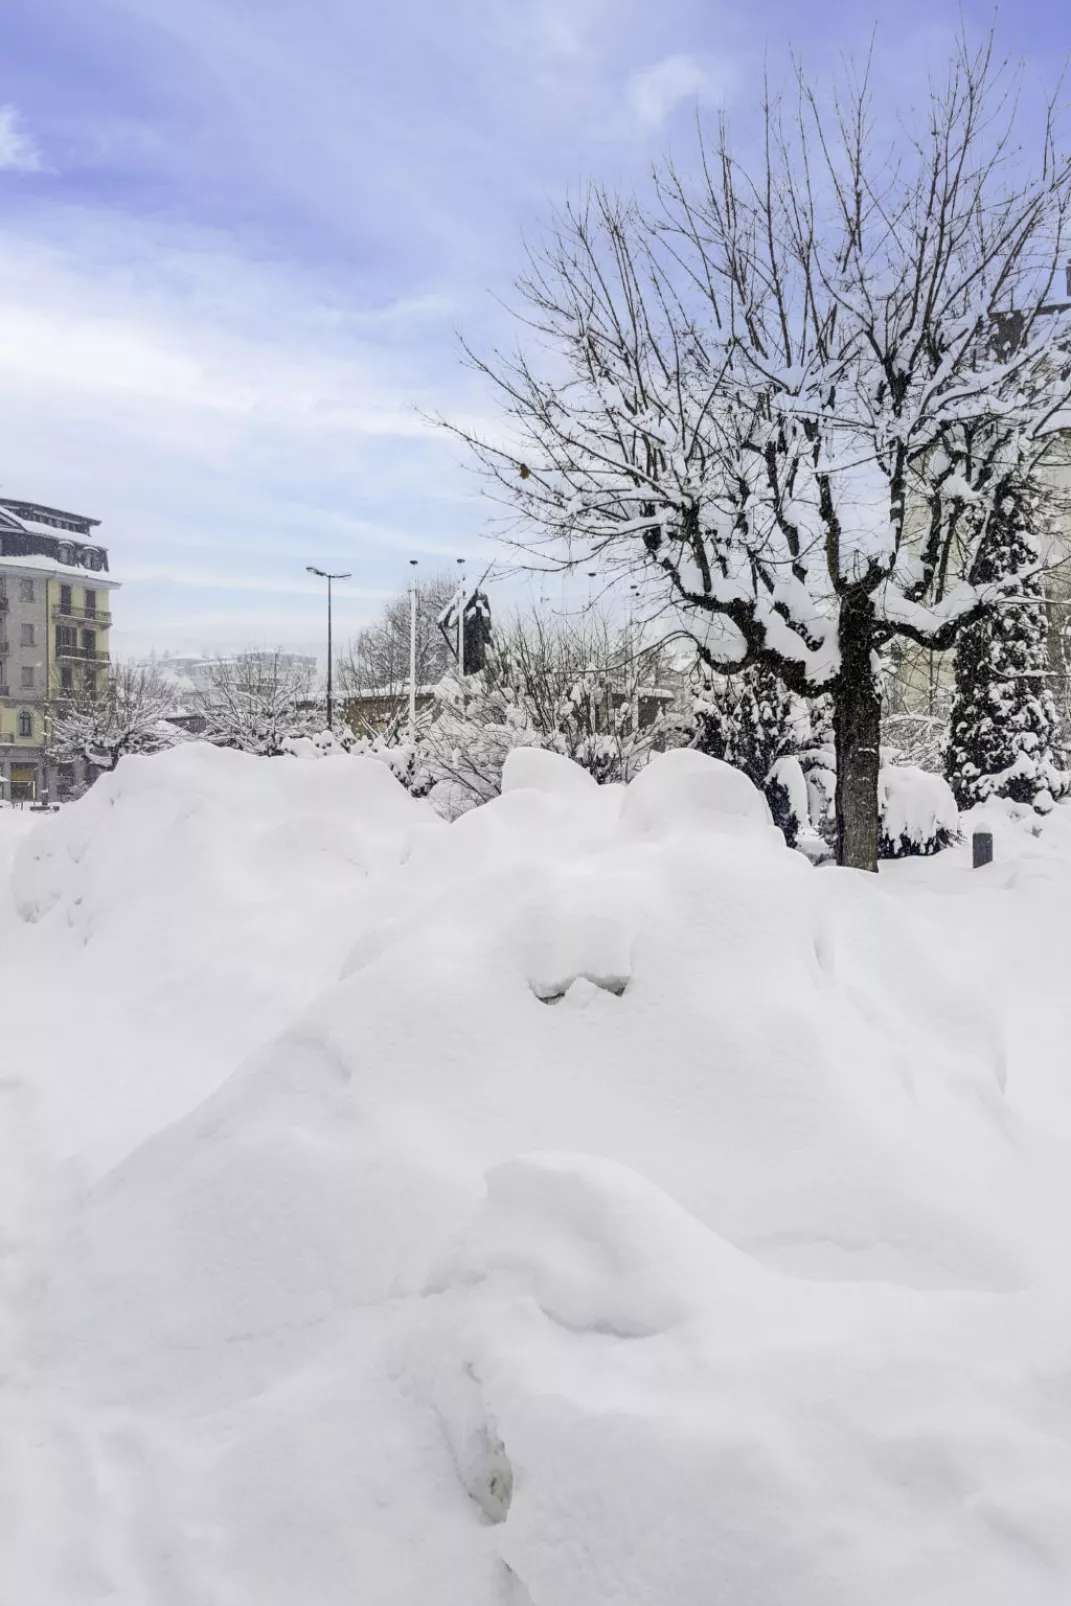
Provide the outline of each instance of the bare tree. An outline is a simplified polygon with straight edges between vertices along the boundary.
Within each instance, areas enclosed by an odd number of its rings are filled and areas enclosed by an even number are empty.
[[[166,722],[174,704],[174,693],[154,665],[115,664],[99,686],[63,696],[53,708],[47,752],[50,764],[85,763],[98,771],[111,770],[126,753],[155,753],[183,739],[179,730]]]
[[[503,401],[512,445],[454,430],[471,445],[543,562],[592,562],[636,574],[667,629],[691,633],[705,662],[717,670],[764,664],[796,693],[832,696],[837,752],[837,850],[841,864],[877,868],[880,729],[879,653],[897,638],[940,652],[1022,577],[985,583],[976,566],[1009,476],[1031,477],[1070,414],[1069,317],[1053,303],[1063,287],[1071,166],[1057,148],[1054,105],[1042,109],[1032,161],[1018,132],[1018,74],[994,59],[992,38],[974,50],[962,40],[916,121],[885,141],[875,131],[868,71],[846,70],[830,103],[821,102],[800,70],[790,100],[766,97],[764,155],[749,169],[734,156],[726,126],[702,149],[698,181],[664,164],[646,208],[597,189],[558,217],[519,282],[522,320],[534,338],[514,355],[471,356]]]
[[[403,701],[408,691],[410,659],[410,601],[407,593],[390,600],[380,619],[360,630],[337,661],[339,684],[343,696],[378,694],[385,699]],[[417,685],[434,686],[453,664],[449,648],[438,627],[439,616],[455,594],[457,583],[455,578],[445,573],[417,584]]]
[[[318,732],[324,724],[313,668],[278,649],[273,652],[246,652],[232,659],[218,658],[197,697],[197,705],[206,722],[205,738],[213,743],[268,757],[285,753],[284,741],[297,735]]]

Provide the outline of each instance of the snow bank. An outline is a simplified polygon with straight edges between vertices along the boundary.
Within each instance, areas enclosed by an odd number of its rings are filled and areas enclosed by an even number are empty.
[[[1063,1374],[1059,1343],[1037,1323],[1045,1303],[1027,1295],[999,1312],[962,1297],[940,1300],[886,1286],[815,1285],[776,1276],[718,1238],[636,1177],[585,1157],[532,1157],[490,1174],[487,1199],[434,1284],[425,1337],[430,1383],[473,1496],[501,1527],[501,1554],[535,1601],[651,1606],[691,1599],[758,1605],[781,1600],[812,1606],[863,1600],[882,1606],[1056,1602],[1066,1596],[1071,1540],[1062,1493],[1071,1465],[1067,1436],[1046,1430],[1041,1377]]]
[[[9,963],[29,965],[31,989],[39,966],[63,971],[64,1021],[43,1069],[47,1107],[75,1144],[75,1126],[86,1114],[96,1125],[100,1157],[111,1159],[214,1089],[257,1044],[273,1037],[340,969],[350,942],[348,906],[363,895],[370,879],[401,861],[418,835],[443,829],[428,806],[411,800],[382,764],[346,757],[313,766],[190,743],[158,755],[127,757],[76,803],[38,824],[20,844],[10,886],[23,923]],[[38,1062],[40,1022],[26,1010],[10,1021],[10,1047]],[[83,1128],[77,1142],[86,1157]]]
[[[626,788],[596,788],[553,754],[512,754],[502,796],[443,827],[371,761],[259,760],[186,748],[131,764],[24,842],[14,875],[38,972],[63,959],[111,1004],[111,1049],[127,1070],[110,1083],[102,1061],[39,1082],[69,1101],[58,1150],[96,1155],[92,1186],[72,1189],[41,1161],[11,1299],[20,1321],[0,1423],[17,1498],[0,1505],[0,1540],[17,1597],[45,1606],[101,1597],[127,1606],[171,1598],[328,1606],[660,1606],[677,1601],[1064,1606],[1071,1569],[1067,1363],[1070,1103],[1062,1055],[1071,1009],[1048,983],[1067,970],[1071,840],[1062,809],[1019,853],[975,874],[966,845],[878,878],[813,867],[785,847],[760,794],[736,772],[693,752],[660,756]],[[165,1125],[158,1092],[135,1147],[125,1099],[146,1071],[128,972],[146,989],[156,1033],[184,1028],[184,1055],[165,1057],[178,1118]],[[240,1031],[221,994],[234,986],[257,1018]],[[149,916],[173,909],[160,971]],[[219,1023],[234,1057],[225,1081],[215,1041]],[[123,1134],[102,1162],[101,1129]],[[51,1116],[36,1136],[57,1148]]]

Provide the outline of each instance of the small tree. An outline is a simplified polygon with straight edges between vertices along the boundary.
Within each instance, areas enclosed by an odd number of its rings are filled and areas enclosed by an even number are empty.
[[[376,696],[402,704],[408,692],[410,663],[410,595],[402,594],[388,601],[379,619],[364,627],[351,641],[337,662],[341,696]],[[439,617],[456,592],[456,580],[445,573],[420,582],[417,587],[417,620],[416,665],[418,686],[436,685],[455,662],[438,626]]]
[[[1016,476],[1007,481],[977,563],[980,581],[1005,586],[1004,604],[967,626],[959,637],[955,658],[955,699],[951,710],[946,772],[958,805],[966,809],[994,795],[1046,812],[1071,787],[1071,777],[1056,756],[1058,717],[1051,686],[1047,612],[1035,531],[1040,510],[1038,493]]]
[[[246,652],[232,659],[217,659],[196,698],[197,706],[205,721],[205,739],[217,744],[264,756],[276,756],[286,752],[286,740],[301,735],[316,735],[324,725],[313,668],[278,650],[271,652]]]
[[[119,664],[112,667],[101,685],[62,696],[52,712],[47,752],[51,764],[86,763],[95,771],[111,771],[123,756],[134,753],[155,753],[180,741],[183,734],[166,720],[174,705],[173,691],[153,665]]]

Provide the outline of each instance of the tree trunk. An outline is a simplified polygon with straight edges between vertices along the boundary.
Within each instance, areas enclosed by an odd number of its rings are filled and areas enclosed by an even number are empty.
[[[869,596],[847,596],[842,601],[839,635],[842,665],[833,693],[837,770],[835,802],[837,861],[840,865],[877,872],[879,834],[878,777],[880,762],[880,696],[873,666],[873,614]]]

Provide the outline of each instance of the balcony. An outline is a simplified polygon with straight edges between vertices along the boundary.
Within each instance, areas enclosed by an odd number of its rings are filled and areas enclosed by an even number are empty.
[[[63,645],[57,644],[55,651],[55,659],[97,664],[103,664],[109,662],[109,653],[105,650],[92,649],[73,645]]]
[[[77,608],[72,606],[67,607],[61,604],[53,606],[51,614],[53,620],[69,619],[94,624],[101,628],[109,628],[112,622],[111,614],[108,610]]]

